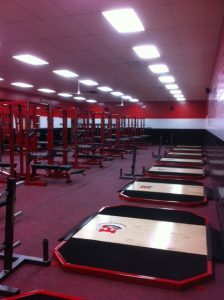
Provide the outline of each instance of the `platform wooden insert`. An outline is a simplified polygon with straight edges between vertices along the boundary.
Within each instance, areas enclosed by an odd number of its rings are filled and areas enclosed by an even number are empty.
[[[201,154],[200,153],[186,152],[168,152],[168,155],[174,155],[189,156],[201,156]]]
[[[199,175],[203,175],[203,169],[184,168],[164,167],[154,166],[156,167],[152,167],[147,171],[150,172],[159,172],[176,173],[180,174],[182,173],[195,174]]]
[[[180,147],[191,148],[197,148],[201,149],[203,147],[201,146],[195,146],[181,145],[176,145],[176,147]]]
[[[169,162],[176,162],[191,163],[199,163],[203,164],[203,160],[199,159],[190,159],[186,158],[188,159],[182,158],[169,158],[165,157],[167,158],[161,158],[160,161]]]
[[[181,148],[179,147],[175,148],[176,147],[172,148],[172,150],[179,151],[196,151],[198,153],[199,152],[203,152],[201,151],[203,150],[199,149],[191,148],[193,149],[189,148]]]
[[[166,183],[148,182],[150,181],[144,182],[140,181],[136,181],[129,185],[126,189],[126,190],[147,192],[166,193],[170,194],[187,195],[200,196],[204,196],[204,187],[202,186],[192,185],[172,184]]]
[[[105,242],[122,244],[150,248],[196,254],[203,255],[207,255],[206,226],[187,224],[171,222],[151,220],[132,218],[115,216],[103,215],[99,214],[94,218],[78,232],[72,238],[93,240]]]

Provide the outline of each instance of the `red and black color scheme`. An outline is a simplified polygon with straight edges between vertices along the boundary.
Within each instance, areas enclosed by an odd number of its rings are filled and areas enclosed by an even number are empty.
[[[169,209],[163,209],[147,208],[132,206],[103,207],[101,210],[84,221],[74,228],[54,250],[54,255],[59,261],[64,271],[71,271],[83,274],[91,275],[130,282],[173,289],[183,289],[206,280],[212,278],[212,258],[210,242],[210,234],[209,225],[205,218],[189,212]],[[204,234],[204,245],[206,250],[206,254],[197,253],[197,251],[173,250],[168,237],[165,231],[177,226],[199,228],[203,230]],[[126,244],[126,233],[129,237],[130,231],[125,233],[125,230],[131,230],[128,221],[134,225],[136,222],[138,229],[141,223],[156,223],[156,231],[144,225],[142,229],[144,233],[145,241],[140,233],[132,237],[138,240],[140,244],[134,244],[133,240]],[[154,236],[154,242],[159,241],[158,230],[158,226],[163,227],[162,232],[162,242],[164,246],[152,247],[146,242]],[[81,233],[92,226],[93,238],[84,237],[80,238]],[[196,238],[197,242],[192,244],[200,244],[198,237],[193,229],[191,238]],[[115,222],[108,222],[98,223],[98,219],[113,220]],[[112,242],[120,235],[124,235],[119,242]],[[191,244],[187,238],[186,248]],[[167,248],[164,243],[167,237]],[[104,237],[99,240],[96,236]],[[178,242],[176,240],[174,248]]]
[[[148,176],[156,178],[167,179],[180,179],[195,180],[199,180],[204,178],[205,176],[205,171],[203,167],[197,167],[191,168],[193,167],[173,166],[155,166],[145,171],[145,175]]]
[[[34,291],[26,293],[16,296],[9,298],[6,299],[10,299],[14,300],[16,299],[39,300],[60,300],[64,299],[77,300],[85,300],[82,298],[73,296],[69,296],[52,292],[44,290],[38,290]]]
[[[202,183],[194,181],[186,180],[160,179],[156,178],[142,178],[131,182],[124,186],[119,192],[119,199],[134,202],[139,202],[160,204],[180,206],[186,206],[190,207],[197,206],[206,205],[208,201],[207,193],[207,189]],[[203,191],[203,195],[199,195],[193,192],[188,194],[180,193],[182,186],[192,187],[197,189],[198,188]],[[160,185],[157,186],[162,190],[160,192],[156,190],[157,191],[150,190],[155,183]],[[169,193],[168,191],[170,186],[171,190]],[[178,192],[174,191],[176,186],[177,191]]]

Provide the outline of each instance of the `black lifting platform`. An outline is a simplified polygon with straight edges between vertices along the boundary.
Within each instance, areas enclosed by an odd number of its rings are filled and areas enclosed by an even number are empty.
[[[134,206],[117,206],[113,207],[105,207],[81,223],[71,232],[64,239],[62,243],[58,245],[54,251],[54,255],[58,260],[64,271],[71,271],[83,274],[91,275],[137,283],[174,289],[182,289],[199,283],[212,278],[213,273],[212,262],[212,248],[210,244],[210,227],[205,218],[186,211],[138,207]]]

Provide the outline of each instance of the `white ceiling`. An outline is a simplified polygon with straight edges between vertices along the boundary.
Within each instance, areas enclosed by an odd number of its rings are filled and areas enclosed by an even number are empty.
[[[205,88],[209,86],[216,56],[218,43],[221,30],[224,10],[224,0],[87,0],[0,0],[0,77],[4,77],[4,81],[0,81],[0,87],[14,89],[9,83],[16,81],[24,81],[35,85],[29,92],[39,95],[37,89],[43,87],[51,88],[59,92],[76,92],[77,86],[77,79],[65,79],[52,73],[52,69],[67,68],[78,73],[81,78],[91,78],[95,80],[101,85],[106,85],[138,98],[142,101],[162,101],[174,99],[158,80],[156,75],[152,73],[147,69],[152,60],[140,60],[133,51],[131,47],[147,43],[154,44],[160,49],[161,57],[152,61],[165,63],[169,66],[170,72],[188,100],[202,100],[206,98]],[[103,10],[130,7],[134,8],[145,27],[145,32],[126,34],[120,34],[114,30],[102,15]],[[22,53],[29,53],[47,60],[49,65],[35,67],[19,62],[11,57]],[[94,98],[100,101],[121,101],[114,97],[100,93],[95,95],[87,93],[88,97]],[[82,90],[97,90],[81,85]]]

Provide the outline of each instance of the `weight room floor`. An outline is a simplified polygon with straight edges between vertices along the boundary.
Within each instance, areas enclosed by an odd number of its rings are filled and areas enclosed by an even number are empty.
[[[16,249],[15,252],[34,256],[41,256],[41,243],[43,238],[49,238],[50,252],[60,243],[56,240],[81,221],[86,216],[90,215],[104,206],[111,205],[119,205],[124,204],[124,201],[119,199],[117,191],[130,180],[119,180],[119,170],[122,166],[124,172],[129,172],[131,163],[131,155],[127,154],[123,160],[119,158],[115,159],[114,162],[104,162],[104,168],[100,168],[96,166],[86,171],[86,176],[72,175],[73,182],[66,185],[64,180],[50,180],[47,187],[22,186],[17,189],[17,202],[16,206],[17,210],[23,210],[23,215],[16,220],[15,235],[15,240],[22,240],[23,245]],[[21,292],[30,291],[36,289],[45,289],[69,295],[79,296],[87,299],[96,300],[115,300],[139,299],[143,300],[154,299],[162,300],[189,299],[199,300],[200,298],[221,300],[223,292],[223,279],[224,265],[216,263],[214,267],[215,279],[198,286],[182,291],[176,291],[153,287],[143,286],[139,284],[135,284],[83,275],[63,272],[54,259],[51,266],[47,268],[35,266],[27,265],[18,270],[8,279],[3,283],[8,285],[21,288]],[[197,214],[207,217],[213,226],[217,228],[218,224],[215,209],[215,203],[210,200],[207,206],[192,208],[181,208],[181,210],[191,211]],[[141,172],[143,164],[147,169],[154,164],[155,160],[151,158],[152,149],[154,152],[158,149],[156,147],[145,150],[139,150],[137,156],[137,168],[136,172]],[[164,207],[166,206],[132,202],[131,205],[135,206],[152,207]],[[4,211],[1,209],[0,214],[2,233],[4,220],[3,215]],[[209,184],[209,179],[203,180]],[[1,184],[2,189],[5,186]],[[175,209],[175,205],[171,208]]]

